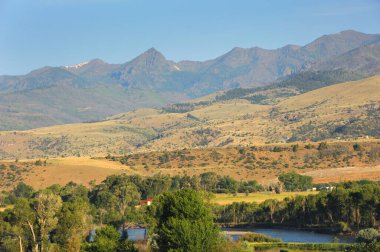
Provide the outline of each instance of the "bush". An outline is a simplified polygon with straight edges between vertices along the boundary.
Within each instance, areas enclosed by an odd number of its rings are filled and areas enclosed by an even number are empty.
[[[293,153],[294,152],[297,152],[299,148],[299,146],[300,145],[296,144],[291,146],[292,148]]]
[[[244,234],[240,237],[241,242],[242,241],[255,242],[280,242],[283,240],[275,238],[261,234],[252,232],[248,232]]]
[[[340,228],[340,232],[350,232],[351,230],[349,226],[346,222],[340,222],[338,223]]]
[[[376,229],[372,228],[367,228],[369,229],[364,229],[359,231],[356,237],[356,242],[360,243],[364,243],[368,244],[372,242],[376,241],[380,238],[380,234]]]
[[[356,142],[353,146],[354,151],[362,151],[362,149],[363,149],[361,145],[357,143]]]
[[[319,151],[327,149],[327,143],[325,142],[321,142],[320,144],[319,142],[318,149]]]

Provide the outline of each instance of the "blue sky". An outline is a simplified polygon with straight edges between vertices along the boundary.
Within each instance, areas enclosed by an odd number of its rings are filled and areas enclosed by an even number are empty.
[[[196,60],[203,60],[217,57],[236,46],[243,47],[257,46],[270,49],[276,48],[289,44],[303,45],[322,35],[352,29],[367,33],[380,33],[380,0],[264,0],[260,1],[248,0],[97,0],[0,0],[0,74],[24,74],[34,69],[48,65],[52,66],[71,65],[95,58],[100,58],[110,63],[124,63],[153,46],[169,59],[177,61],[185,59]]]

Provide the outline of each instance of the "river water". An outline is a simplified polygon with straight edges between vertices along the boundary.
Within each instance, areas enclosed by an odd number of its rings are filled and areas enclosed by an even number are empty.
[[[240,238],[240,234],[233,234],[233,232],[253,232],[263,234],[274,238],[278,238],[285,242],[290,242],[313,243],[330,243],[334,242],[334,238],[337,237],[340,243],[353,243],[355,238],[348,236],[339,236],[328,234],[323,234],[310,231],[299,230],[293,229],[278,229],[272,228],[268,229],[260,228],[223,228],[222,231],[228,231],[232,234],[228,235],[231,236],[234,241]]]

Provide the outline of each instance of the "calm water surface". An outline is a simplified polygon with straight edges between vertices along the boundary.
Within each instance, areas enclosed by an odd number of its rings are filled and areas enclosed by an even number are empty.
[[[252,228],[243,229],[235,228],[224,228],[223,231],[234,231],[253,232],[263,234],[274,238],[278,238],[285,242],[291,242],[314,243],[332,243],[335,237],[337,237],[340,243],[353,243],[355,238],[347,236],[337,236],[329,234],[325,234],[317,233],[311,231],[307,231],[290,229],[274,229]],[[235,240],[239,239],[240,235],[230,235]]]

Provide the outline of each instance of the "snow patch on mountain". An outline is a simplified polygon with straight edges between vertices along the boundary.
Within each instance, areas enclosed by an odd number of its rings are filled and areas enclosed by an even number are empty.
[[[87,62],[83,62],[75,65],[68,66],[64,66],[65,69],[77,69],[83,67],[83,66],[88,64],[89,62],[90,61],[85,61]]]

